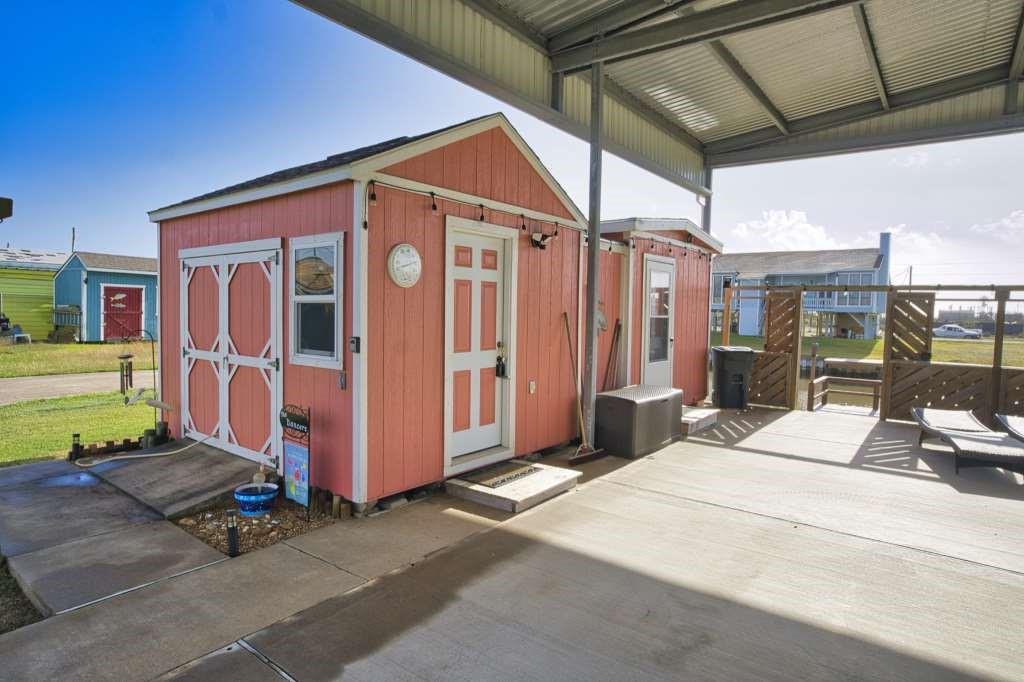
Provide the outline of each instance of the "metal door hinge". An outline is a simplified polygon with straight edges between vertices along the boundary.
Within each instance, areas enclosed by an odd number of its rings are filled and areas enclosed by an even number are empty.
[[[275,358],[270,364],[276,371],[280,371],[280,360],[279,358]]]
[[[184,358],[188,356],[188,349],[183,347],[182,350],[182,357]]]

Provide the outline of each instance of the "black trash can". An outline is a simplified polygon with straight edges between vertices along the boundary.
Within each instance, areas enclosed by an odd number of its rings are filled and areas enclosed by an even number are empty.
[[[712,402],[715,407],[723,408],[746,409],[755,351],[748,347],[734,346],[716,346],[712,349]]]

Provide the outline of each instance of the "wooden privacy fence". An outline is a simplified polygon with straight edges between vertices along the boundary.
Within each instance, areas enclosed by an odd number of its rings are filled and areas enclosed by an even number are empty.
[[[910,408],[924,406],[942,409],[971,410],[983,418],[993,412],[1024,414],[1024,368],[1001,368],[1000,389],[994,406],[992,400],[992,367],[985,365],[895,360],[890,363],[892,367],[892,382],[886,418],[911,420]]]
[[[800,340],[802,328],[802,291],[798,289],[770,291],[767,295],[765,310],[764,336],[765,340],[764,351],[755,353],[754,363],[748,397],[749,403],[791,408],[796,408],[800,355]]]
[[[799,285],[782,287],[741,285],[724,291],[724,317],[728,320],[734,291],[752,290],[765,293],[764,351],[756,351],[748,397],[751,404],[796,408],[802,326],[802,298],[805,291],[843,292],[848,291],[883,292],[887,297],[881,387],[876,379],[814,378],[813,373],[807,388],[809,410],[827,401],[828,393],[853,393],[838,387],[845,385],[870,388],[881,419],[909,419],[911,407],[972,410],[981,418],[989,420],[995,412],[1024,415],[1024,368],[1001,366],[1007,302],[1012,291],[1024,292],[1024,286],[962,285],[920,285],[901,288],[885,285]],[[992,366],[932,362],[932,331],[937,290],[965,291],[995,291],[996,308]],[[728,344],[728,326],[723,331],[723,343]],[[946,299],[972,301],[981,299]]]

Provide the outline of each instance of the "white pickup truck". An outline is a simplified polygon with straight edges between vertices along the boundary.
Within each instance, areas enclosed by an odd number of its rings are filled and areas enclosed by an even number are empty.
[[[979,339],[983,336],[981,330],[975,329],[967,329],[955,324],[945,324],[933,329],[933,336],[937,338],[951,338],[974,339]]]

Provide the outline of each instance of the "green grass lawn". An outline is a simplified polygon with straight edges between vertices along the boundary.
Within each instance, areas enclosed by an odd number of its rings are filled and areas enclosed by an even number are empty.
[[[139,437],[146,428],[153,428],[153,409],[143,403],[125,407],[120,392],[87,394],[58,398],[24,401],[0,407],[0,466],[65,455],[70,446],[72,432],[80,432],[82,444]]]
[[[882,359],[883,339],[872,340],[821,338],[804,337],[802,341],[802,355],[809,356],[811,351],[811,343],[819,343],[819,357],[837,357],[855,359]],[[990,337],[975,341],[944,339],[933,339],[933,360],[937,362],[954,362],[974,364],[991,365],[993,354],[993,341]],[[1007,338],[1004,342],[1003,366],[1024,367],[1024,338]],[[763,337],[741,336],[733,334],[729,340],[732,345],[748,346],[757,349],[763,349]],[[712,345],[720,345],[721,333],[712,333],[711,338]]]
[[[13,345],[0,345],[0,378],[26,376],[115,371],[119,368],[118,355],[127,352],[134,354],[133,364],[135,370],[152,369],[150,342],[137,341],[126,343],[92,344],[53,344],[43,342]]]

